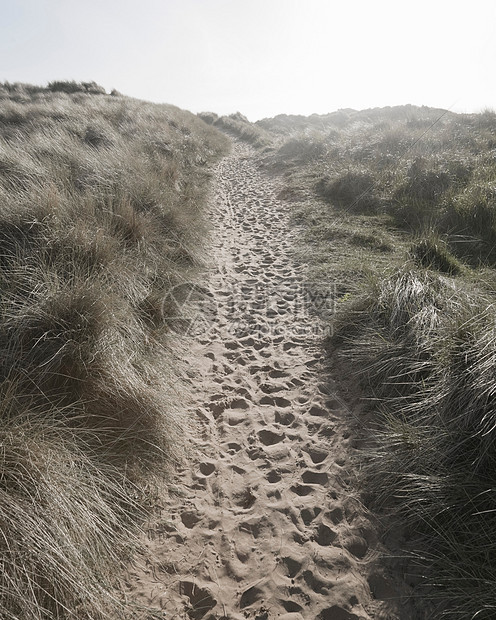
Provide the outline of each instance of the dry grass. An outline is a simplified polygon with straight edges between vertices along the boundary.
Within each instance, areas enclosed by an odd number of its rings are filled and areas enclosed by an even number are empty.
[[[134,498],[145,476],[171,466],[182,456],[183,409],[187,394],[181,384],[180,343],[168,327],[164,300],[173,285],[195,278],[202,259],[202,242],[208,228],[202,214],[209,178],[208,165],[227,150],[227,139],[195,116],[172,106],[149,104],[114,94],[108,97],[97,84],[51,83],[48,88],[7,84],[0,87],[0,379],[2,428],[0,439],[0,541],[0,617],[15,620],[124,617],[127,611],[109,590],[117,563],[132,542],[131,514],[140,514]]]
[[[0,519],[2,535],[0,542],[1,583],[0,594],[0,616],[7,619],[33,618],[107,618],[118,609],[122,615],[125,610],[118,599],[109,595],[115,569],[133,549],[132,522],[139,514],[138,505],[132,500],[133,490],[130,483],[125,483],[117,470],[98,461],[94,452],[95,438],[85,431],[68,429],[60,419],[60,409],[32,408],[21,395],[22,388],[9,381],[2,384],[2,428],[0,434],[1,455],[0,474]],[[77,411],[65,410],[67,415],[77,415]]]
[[[379,280],[360,298],[343,307],[337,318],[336,333],[329,346],[338,348],[340,360],[346,360],[370,401],[375,420],[373,427],[375,448],[361,457],[365,484],[372,493],[375,507],[388,512],[407,526],[413,541],[409,548],[424,582],[437,605],[438,614],[452,618],[493,618],[496,611],[494,561],[496,550],[494,542],[495,428],[494,404],[496,349],[493,313],[494,299],[467,285],[455,285],[453,280],[425,271],[401,271],[387,280]]]
[[[212,123],[224,131],[245,141],[258,148],[262,148],[266,146],[271,142],[270,135],[260,127],[251,123],[241,114],[238,112],[227,116],[213,118],[211,113],[204,113],[200,116],[208,122]]]

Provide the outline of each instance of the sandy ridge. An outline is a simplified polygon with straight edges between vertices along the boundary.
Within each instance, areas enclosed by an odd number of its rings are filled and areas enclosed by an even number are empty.
[[[194,354],[191,364],[196,399],[191,409],[196,427],[190,440],[198,448],[190,464],[177,474],[176,493],[163,498],[161,509],[148,526],[148,558],[131,570],[127,580],[129,597],[162,612],[164,618],[221,619],[300,619],[344,620],[401,617],[382,600],[398,595],[391,582],[373,567],[379,550],[376,530],[353,489],[354,479],[349,461],[350,446],[349,415],[331,379],[324,375],[321,344],[325,328],[312,310],[317,302],[332,311],[332,293],[316,298],[306,288],[303,268],[293,262],[290,254],[299,230],[290,229],[288,207],[278,199],[279,185],[258,170],[255,153],[250,148],[235,143],[232,154],[221,161],[216,168],[216,191],[211,203],[213,227],[210,273],[191,332]]]

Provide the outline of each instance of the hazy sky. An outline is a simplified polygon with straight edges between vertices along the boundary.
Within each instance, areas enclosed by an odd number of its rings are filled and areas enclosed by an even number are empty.
[[[210,110],[222,114],[240,111],[253,120],[282,113],[308,114],[329,112],[346,106],[357,109],[408,103],[469,111],[496,107],[496,3],[492,0],[338,0],[0,0],[0,81],[25,82],[43,85],[57,79],[98,82],[108,90],[115,88],[126,95],[157,102],[171,103],[194,112]]]

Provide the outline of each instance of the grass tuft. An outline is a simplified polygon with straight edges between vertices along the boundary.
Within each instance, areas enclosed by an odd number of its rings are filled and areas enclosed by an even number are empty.
[[[412,245],[410,251],[413,260],[420,266],[436,270],[451,275],[461,274],[462,268],[460,261],[450,252],[446,242],[433,232],[429,232],[416,240]]]
[[[319,194],[328,201],[331,201],[349,212],[370,213],[376,212],[379,206],[379,202],[374,190],[374,179],[370,174],[358,172],[348,172],[335,179],[325,178],[319,180],[316,187]]]

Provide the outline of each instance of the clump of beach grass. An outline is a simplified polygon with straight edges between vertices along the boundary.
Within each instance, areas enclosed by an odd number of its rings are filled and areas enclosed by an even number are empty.
[[[221,116],[213,120],[213,124],[229,134],[251,144],[257,148],[262,148],[268,146],[271,142],[270,135],[262,128],[248,121],[246,117],[237,111],[236,113],[226,116]],[[203,113],[203,117],[207,119],[207,123],[211,120]]]
[[[439,615],[491,618],[496,608],[494,562],[495,552],[493,518],[496,508],[493,490],[496,480],[494,475],[496,419],[494,412],[494,393],[496,346],[493,311],[495,300],[468,285],[455,284],[454,280],[427,270],[406,269],[387,279],[378,279],[361,297],[342,305],[336,319],[336,331],[330,346],[335,347],[339,358],[346,361],[360,385],[374,415],[373,439],[366,454],[361,455],[364,485],[372,495],[374,507],[388,512],[406,525],[413,539],[409,550],[419,573],[430,597],[437,603]]]

